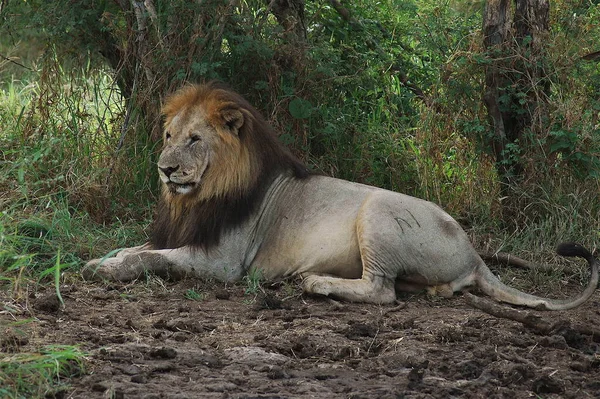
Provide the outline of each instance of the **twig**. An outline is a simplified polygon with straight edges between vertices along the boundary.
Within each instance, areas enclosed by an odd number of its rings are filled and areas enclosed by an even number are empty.
[[[367,349],[367,355],[369,354],[371,349],[377,338],[380,331],[380,330],[379,326],[376,332]]]
[[[382,313],[382,316],[384,316],[390,313],[402,310],[407,307],[405,306],[408,305],[404,302],[402,302],[396,301],[397,305],[393,307],[385,309]]]
[[[9,62],[26,69],[32,71],[33,71],[33,69],[22,64],[18,62],[11,58],[7,57],[2,54],[0,54],[0,57]]]

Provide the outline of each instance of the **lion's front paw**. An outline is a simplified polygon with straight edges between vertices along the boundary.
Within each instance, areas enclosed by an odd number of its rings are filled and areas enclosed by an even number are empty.
[[[114,271],[116,268],[114,264],[115,262],[115,258],[108,258],[104,259],[101,258],[97,259],[89,260],[81,270],[81,274],[85,280],[99,281],[100,280],[117,280],[114,275]]]
[[[126,257],[126,256],[140,253],[144,251],[151,250],[153,246],[149,243],[145,243],[145,244],[138,246],[133,247],[125,248],[119,251],[115,256],[117,258],[121,258]]]
[[[331,292],[331,285],[329,281],[325,278],[321,276],[315,275],[311,275],[304,277],[302,283],[304,291],[308,293],[313,294],[328,296]]]
[[[131,257],[114,257],[112,258],[103,258],[91,260],[82,268],[81,273],[84,279],[96,281],[108,280],[117,281],[129,281],[137,279],[142,274],[143,270],[142,265],[138,262],[131,262]]]

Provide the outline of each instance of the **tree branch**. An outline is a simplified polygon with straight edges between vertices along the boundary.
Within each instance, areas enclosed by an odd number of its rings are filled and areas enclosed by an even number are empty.
[[[304,19],[304,0],[274,0],[267,3],[270,10],[276,18],[278,22],[284,29],[284,33],[292,42],[297,43],[304,42],[306,39],[306,29]]]
[[[364,29],[362,23],[352,16],[349,10],[342,5],[339,0],[330,0],[330,3],[339,15],[347,22],[354,27],[360,30]]]
[[[16,65],[31,71],[33,71],[33,69],[22,64],[16,61],[12,58],[7,57],[1,54],[0,53],[0,57],[5,60]]]
[[[595,51],[597,52],[593,52],[581,57],[581,59],[588,61],[593,61],[600,60],[600,51]]]

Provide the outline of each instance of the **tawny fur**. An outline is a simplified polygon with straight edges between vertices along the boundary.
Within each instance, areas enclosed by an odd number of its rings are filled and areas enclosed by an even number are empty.
[[[251,268],[260,269],[266,278],[277,278],[298,274],[303,276],[303,288],[309,293],[326,295],[351,301],[389,303],[396,299],[396,290],[426,290],[444,296],[474,286],[499,301],[541,309],[564,310],[578,306],[590,298],[598,285],[598,263],[589,252],[575,244],[565,244],[558,250],[562,255],[584,257],[591,267],[591,278],[585,290],[573,299],[556,300],[529,295],[505,285],[494,276],[474,249],[465,233],[454,219],[433,203],[398,193],[328,177],[309,175],[305,167],[279,143],[275,134],[260,114],[242,97],[217,83],[186,87],[169,98],[162,109],[165,115],[165,143],[158,164],[163,189],[150,243],[140,247],[129,248],[115,257],[90,261],[84,270],[85,276],[124,280],[136,279],[148,271],[174,278],[193,276],[228,281],[238,281]]]

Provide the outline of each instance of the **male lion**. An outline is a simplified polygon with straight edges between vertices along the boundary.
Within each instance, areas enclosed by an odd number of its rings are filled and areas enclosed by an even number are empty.
[[[157,164],[162,186],[162,195],[150,242],[142,246],[124,250],[114,257],[89,261],[84,270],[84,276],[133,281],[147,271],[170,277],[194,276],[225,281],[239,280],[251,268],[261,269],[266,279],[301,274],[305,291],[357,302],[388,303],[395,301],[397,289],[412,291],[426,288],[444,296],[474,285],[498,301],[540,309],[561,310],[573,308],[585,302],[593,293],[598,283],[598,263],[588,251],[576,244],[562,244],[558,249],[559,255],[585,257],[591,268],[591,279],[583,293],[571,300],[555,300],[533,296],[504,285],[492,273],[471,245],[465,233],[454,219],[433,203],[398,193],[328,177],[309,174],[306,168],[279,143],[272,129],[248,102],[219,83],[185,87],[170,97],[163,108],[165,122],[164,147]]]

